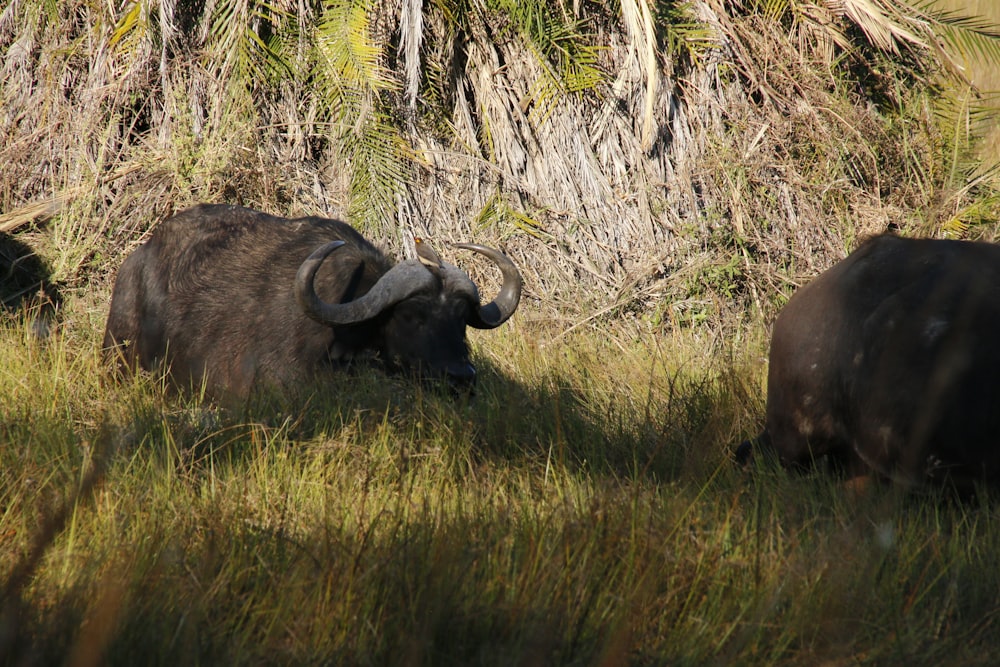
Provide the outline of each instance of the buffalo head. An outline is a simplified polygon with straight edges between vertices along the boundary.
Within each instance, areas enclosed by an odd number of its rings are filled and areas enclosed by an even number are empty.
[[[325,302],[318,296],[314,283],[316,274],[326,258],[345,245],[343,241],[332,241],[314,251],[298,269],[295,282],[296,299],[304,313],[319,323],[331,326],[345,326],[379,321],[380,351],[390,368],[445,377],[458,384],[475,381],[475,369],[469,361],[465,333],[466,325],[479,329],[492,329],[504,323],[517,310],[522,284],[521,276],[511,260],[499,251],[478,244],[455,244],[488,257],[499,267],[503,277],[501,293],[489,304],[481,305],[477,287],[464,271],[443,262],[432,266],[416,260],[409,260],[396,265],[387,272],[361,297],[345,303]]]

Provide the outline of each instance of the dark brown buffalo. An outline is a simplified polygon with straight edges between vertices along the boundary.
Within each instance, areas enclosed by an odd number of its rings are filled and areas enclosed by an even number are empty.
[[[14,236],[0,232],[0,316],[9,311],[24,313],[30,321],[31,331],[39,339],[46,339],[53,328],[62,301],[59,286],[51,280],[49,269],[31,247]]]
[[[197,389],[203,385],[210,396],[245,396],[256,386],[293,388],[359,355],[376,357],[390,369],[445,377],[457,384],[470,384],[475,378],[465,338],[466,325],[483,329],[495,328],[511,317],[519,302],[522,280],[512,261],[496,250],[473,244],[458,244],[492,259],[503,274],[503,286],[496,300],[481,306],[476,287],[464,271],[445,263],[432,267],[412,259],[395,265],[346,222],[315,217],[284,219],[233,205],[199,205],[167,219],[123,264],[117,276],[104,339],[105,354],[126,369],[165,367],[176,384]]]
[[[757,441],[762,448],[771,448],[785,464],[804,467],[825,456],[850,473],[874,471],[878,476],[910,485],[941,481],[966,490],[979,481],[995,484],[1000,478],[1000,246],[985,243],[907,238],[885,235],[869,239],[854,252],[794,294],[774,324],[770,351],[766,427]],[[750,443],[743,443],[737,458],[748,458]]]

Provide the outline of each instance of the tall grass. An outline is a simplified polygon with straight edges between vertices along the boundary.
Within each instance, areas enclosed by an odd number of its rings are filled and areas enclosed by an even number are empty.
[[[605,664],[993,664],[1000,626],[1000,540],[994,499],[957,504],[934,493],[913,497],[880,487],[858,494],[825,477],[797,477],[762,465],[750,478],[731,466],[730,447],[760,429],[768,319],[792,289],[845,253],[856,237],[888,227],[932,233],[969,206],[996,204],[991,186],[949,178],[950,132],[929,112],[923,61],[902,63],[852,50],[832,67],[808,21],[776,22],[764,9],[798,11],[801,3],[680,3],[655,19],[669,29],[658,52],[639,3],[619,3],[638,17],[629,30],[599,3],[581,4],[611,46],[595,52],[619,78],[607,99],[564,98],[555,113],[525,113],[539,70],[520,37],[493,42],[492,16],[475,10],[464,47],[444,23],[449,3],[427,3],[427,84],[468,146],[442,145],[432,129],[419,184],[407,190],[399,226],[381,240],[398,250],[403,229],[503,245],[526,274],[525,302],[511,323],[491,333],[472,333],[480,381],[475,398],[460,398],[374,373],[335,377],[296,396],[267,396],[225,411],[164,392],[162,377],[110,383],[97,357],[113,268],[169,212],[200,200],[237,202],[285,215],[349,211],[350,174],[305,81],[254,77],[239,91],[225,76],[240,63],[214,60],[228,30],[267,23],[253,8],[292,7],[287,3],[239,3],[245,23],[216,21],[184,50],[152,22],[124,23],[117,5],[20,1],[0,12],[0,40],[5,46],[1,104],[0,227],[43,255],[66,296],[55,335],[39,341],[30,314],[0,313],[0,658],[3,664]],[[653,89],[660,128],[648,152],[639,143]],[[992,218],[970,234],[996,235]],[[352,11],[355,4],[305,3]],[[145,1],[128,11],[171,6]],[[567,54],[587,65],[587,49]],[[487,293],[493,276],[476,276]]]
[[[957,505],[938,498],[902,497],[882,488],[859,498],[824,478],[797,478],[763,467],[751,482],[731,466],[728,447],[757,427],[763,335],[738,344],[622,328],[600,338],[585,333],[556,338],[542,326],[518,323],[477,340],[475,356],[482,371],[477,397],[466,401],[379,376],[333,378],[303,403],[270,402],[227,413],[162,393],[154,377],[119,385],[103,383],[93,341],[57,339],[42,347],[29,335],[30,322],[14,322],[0,329],[3,447],[0,451],[0,566],[6,576],[40,555],[4,600],[0,639],[6,662],[89,664],[801,664],[838,663],[989,664],[997,628],[1000,546],[993,503]],[[61,507],[67,508],[59,527],[44,534]],[[100,476],[76,498],[96,463]]]

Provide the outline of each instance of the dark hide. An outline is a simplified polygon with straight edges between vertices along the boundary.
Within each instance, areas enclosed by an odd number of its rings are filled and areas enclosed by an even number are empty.
[[[33,249],[15,237],[4,233],[0,233],[0,308],[6,311],[23,311],[27,313],[31,323],[33,333],[39,338],[46,338],[50,332],[58,309],[61,303],[60,287],[51,281],[48,267],[35,253]]]
[[[1000,247],[992,244],[930,239],[908,239],[887,235],[871,238],[850,255],[794,294],[774,324],[770,353],[765,431],[756,439],[759,447],[773,450],[784,464],[807,467],[822,457],[852,474],[870,470],[882,477],[909,485],[941,481],[966,489],[980,481],[996,483],[1000,469]],[[750,456],[752,444],[744,442],[736,456],[744,461]]]
[[[127,369],[154,369],[165,363],[175,384],[196,389],[203,383],[209,396],[245,396],[256,386],[294,388],[358,355],[374,356],[393,370],[416,371],[469,384],[475,377],[465,338],[466,319],[480,306],[475,287],[462,272],[450,266],[469,283],[456,286],[448,275],[423,267],[434,276],[427,287],[365,321],[346,325],[323,324],[302,312],[295,293],[296,274],[305,259],[319,247],[337,239],[345,242],[324,260],[315,276],[315,292],[324,302],[347,303],[365,294],[394,264],[345,222],[314,217],[289,220],[234,206],[201,204],[161,223],[149,239],[123,262],[116,281],[104,339],[105,353]]]

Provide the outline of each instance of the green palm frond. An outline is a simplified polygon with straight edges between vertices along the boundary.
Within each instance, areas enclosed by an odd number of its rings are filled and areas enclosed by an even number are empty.
[[[316,34],[316,81],[318,92],[334,124],[335,143],[339,148],[339,156],[351,170],[349,214],[353,222],[363,227],[388,228],[394,221],[398,197],[411,181],[412,152],[394,120],[399,122],[390,111],[395,107],[395,96],[402,86],[385,64],[387,56],[384,49],[373,37],[370,19],[376,4],[370,0],[329,0],[323,3],[323,11]]]
[[[595,89],[605,81],[606,77],[598,64],[600,47],[596,46],[593,37],[586,32],[586,21],[572,19],[545,0],[490,0],[487,8],[506,17],[512,30],[528,44],[542,66],[543,78],[534,85],[532,96],[544,114],[548,112],[562,94],[581,94]]]
[[[477,214],[473,217],[473,226],[477,231],[485,229],[495,225],[498,221],[502,220],[506,212],[507,206],[499,189],[488,196],[486,201]]]
[[[132,3],[120,17],[117,22],[108,43],[110,47],[126,52],[134,52],[138,42],[148,38],[150,27],[148,3],[137,1]]]
[[[662,30],[662,46],[668,56],[679,61],[698,64],[703,54],[718,48],[720,41],[719,33],[709,25],[697,19],[693,2],[683,2],[664,6],[659,14],[657,22]],[[788,0],[768,0],[767,4],[775,7],[764,6],[765,16],[769,16],[773,12],[783,12],[787,8]]]
[[[752,0],[747,3],[749,11],[761,16],[768,21],[779,21],[795,10],[790,0]]]
[[[948,170],[948,182],[956,185],[975,178],[976,174],[982,171],[982,163],[976,149],[987,134],[996,128],[997,110],[1000,106],[1000,95],[980,95],[968,84],[947,87],[948,93],[936,99],[932,107],[932,111],[942,131],[942,142],[946,148],[945,153]]]
[[[496,234],[508,235],[515,231],[524,233],[539,239],[551,240],[555,237],[544,228],[544,224],[540,219],[514,207],[508,202],[501,191],[497,190],[488,197],[486,202],[473,219],[474,227],[478,230],[492,228]]]
[[[275,75],[290,71],[289,67],[280,56],[276,44],[283,22],[289,18],[289,14],[275,3],[246,0],[224,0],[215,5],[210,21],[207,46],[220,70],[249,89],[255,80],[272,79]]]
[[[394,222],[397,206],[397,198],[412,179],[410,172],[411,152],[404,138],[388,116],[376,112],[362,126],[344,136],[340,152],[351,168],[349,216],[352,222],[362,227],[384,227]]]
[[[983,197],[978,198],[971,204],[964,207],[939,225],[941,234],[948,238],[968,238],[975,227],[985,227],[994,224],[1000,214],[1000,193],[994,192]],[[989,174],[978,180],[984,180],[989,177],[997,174]]]
[[[34,26],[38,27],[51,26],[59,26],[61,22],[60,11],[60,5],[64,4],[64,0],[43,0],[34,2],[22,2],[16,13],[22,13],[21,19],[17,22],[22,26]],[[8,1],[5,5],[12,5]]]
[[[375,3],[370,0],[329,0],[323,3],[323,13],[317,30],[317,43],[323,65],[326,70],[323,74],[324,80],[336,90],[328,90],[335,98],[338,94],[337,89],[378,91],[399,89],[398,83],[384,65],[385,55],[383,48],[374,41],[371,33],[370,16]]]
[[[958,11],[939,8],[937,0],[931,0],[917,6],[923,19],[943,43],[949,53],[967,62],[979,59],[1000,62],[1000,28],[988,20],[981,17],[971,16]]]

